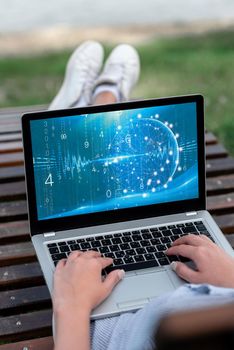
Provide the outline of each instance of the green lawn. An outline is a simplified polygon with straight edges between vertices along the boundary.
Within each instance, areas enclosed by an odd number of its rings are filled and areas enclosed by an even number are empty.
[[[143,98],[192,93],[201,93],[205,96],[206,106],[205,124],[207,128],[215,133],[234,156],[234,30],[179,38],[155,40],[137,47],[141,57],[142,69],[140,81],[133,93],[133,97],[139,97]],[[65,66],[70,53],[66,51],[34,57],[0,59],[0,107],[48,103],[56,93],[62,81]],[[106,51],[110,52],[110,47],[106,47]]]

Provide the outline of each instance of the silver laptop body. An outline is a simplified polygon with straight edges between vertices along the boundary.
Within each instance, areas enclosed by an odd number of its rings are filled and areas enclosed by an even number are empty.
[[[233,250],[210,215],[205,209],[205,162],[203,98],[199,95],[192,95],[158,99],[138,101],[111,105],[97,106],[67,110],[26,113],[22,118],[22,125],[26,173],[28,206],[32,241],[48,287],[51,294],[53,287],[53,274],[55,267],[48,246],[56,243],[59,250],[59,243],[84,239],[95,239],[100,236],[107,237],[117,234],[122,237],[126,232],[147,230],[151,232],[156,229],[186,226],[192,222],[204,224],[214,241],[233,256]],[[115,315],[140,308],[157,296],[175,289],[185,282],[176,276],[168,264],[127,271],[124,280],[117,285],[110,297],[94,310],[91,316],[95,319]]]

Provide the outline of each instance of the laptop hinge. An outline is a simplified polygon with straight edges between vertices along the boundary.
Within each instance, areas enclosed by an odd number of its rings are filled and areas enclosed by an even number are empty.
[[[191,212],[186,213],[186,216],[193,216],[197,215],[197,212],[195,211]]]
[[[43,236],[46,237],[50,237],[55,236],[55,232],[46,232],[48,233],[44,233]]]

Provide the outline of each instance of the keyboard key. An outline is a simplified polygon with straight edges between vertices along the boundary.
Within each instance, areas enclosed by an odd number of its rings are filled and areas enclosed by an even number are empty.
[[[61,253],[66,252],[70,252],[70,250],[69,246],[65,245],[67,246],[62,246],[60,247],[60,251]]]
[[[160,239],[163,244],[166,243],[171,243],[171,241],[169,237],[163,237]]]
[[[146,249],[144,248],[136,248],[137,255],[138,254],[145,254],[146,253]]]
[[[80,248],[79,244],[72,244],[74,245],[70,245],[70,249],[73,251],[81,249]]]
[[[161,244],[161,243],[160,239],[151,239],[150,241],[153,246],[160,244]]]
[[[122,242],[122,240],[120,238],[116,237],[117,238],[112,238],[111,242],[112,240],[112,244],[121,244]]]
[[[59,249],[56,247],[52,247],[54,248],[49,248],[50,255],[51,254],[59,253]]]
[[[182,230],[179,228],[175,229],[172,229],[172,233],[175,235],[177,235],[182,234]]]
[[[142,234],[147,233],[149,233],[149,229],[142,229],[141,232]]]
[[[182,232],[185,233],[190,233],[197,232],[196,228],[194,227],[196,226],[188,226],[190,227],[186,227],[182,228]]]
[[[129,256],[133,256],[136,255],[136,251],[133,249],[129,249],[131,250],[127,250],[126,249],[125,254]]]
[[[142,235],[143,239],[151,239],[152,237],[153,236],[149,233],[143,233]]]
[[[101,247],[101,243],[98,241],[95,241],[91,242],[92,249],[93,248]]]
[[[123,244],[124,243],[132,242],[132,237],[130,236],[126,236],[122,237]]]
[[[87,237],[86,240],[88,242],[94,241],[96,239],[93,237]]]
[[[89,242],[85,242],[80,244],[82,250],[83,249],[90,249],[91,247],[90,243]]]
[[[104,256],[110,258],[115,259],[115,254],[110,252],[106,253],[105,252]]]
[[[55,243],[51,243],[47,244],[48,248],[57,247],[57,244]]]
[[[179,224],[177,224],[176,227],[179,228],[186,226],[182,223]]]
[[[144,257],[147,261],[150,260],[155,260],[155,258],[153,254],[147,253],[149,254],[145,254]]]
[[[157,227],[154,227],[150,228],[151,233],[152,232],[156,232],[159,231]]]
[[[105,239],[101,241],[102,246],[108,246],[112,245],[111,240],[109,239]]]
[[[159,264],[162,266],[167,265],[169,265],[169,262],[167,258],[160,258],[162,259],[158,259]]]
[[[192,261],[186,257],[180,256],[179,255],[179,259],[180,261],[185,263],[186,262]]]
[[[166,257],[165,253],[161,252],[156,252],[155,255],[157,259],[163,258]]]
[[[68,258],[67,257],[65,253],[57,253],[59,254],[54,254],[51,256],[53,261],[64,259]]]
[[[140,234],[140,231],[138,230],[134,230],[136,231],[132,231],[132,233],[133,235],[138,234]]]
[[[95,240],[99,241],[104,239],[104,237],[102,236],[97,236],[96,235]]]
[[[158,238],[162,237],[162,233],[159,231],[155,232],[152,232],[153,239],[154,238]]]
[[[203,224],[203,222],[201,221],[195,221],[194,224],[197,225]]]
[[[137,262],[145,261],[144,256],[142,255],[136,255],[135,257],[134,255],[134,260]]]
[[[129,244],[130,243],[124,243],[119,245],[121,250],[126,250],[131,248]]]
[[[156,248],[153,246],[148,246],[150,247],[146,247],[146,249],[148,253],[156,252]]]
[[[131,242],[130,244],[131,248],[136,248],[140,247],[140,243],[138,242]]]
[[[123,262],[127,264],[134,263],[134,261],[133,257],[125,257],[123,260],[125,261]]]
[[[75,244],[77,242],[74,240],[69,240],[71,241],[67,241],[67,244],[72,245],[70,244]]]
[[[141,241],[142,239],[141,235],[134,235],[132,238],[133,241]]]
[[[120,250],[120,247],[117,245],[113,245],[109,246],[109,248],[111,252],[115,252]]]
[[[131,236],[133,234],[130,232],[123,232],[123,236]]]
[[[53,261],[55,266],[56,267],[59,261],[60,260],[57,260]]]
[[[162,244],[160,245],[159,245],[156,247],[158,251],[165,251],[167,249],[166,245]]]
[[[86,242],[85,241],[85,239],[84,238],[80,239],[82,238],[78,239],[77,240],[78,245],[80,243]]]
[[[150,245],[150,241],[140,241],[141,246],[144,247],[149,246]]]
[[[102,254],[110,252],[108,247],[104,246],[105,247],[100,247],[99,250],[100,253]]]
[[[172,235],[172,231],[170,230],[164,230],[162,231],[161,231],[163,236],[171,236]]]
[[[115,232],[114,237],[122,237],[123,234],[121,233],[116,233]],[[130,234],[131,234],[131,233],[130,232]]]
[[[166,243],[167,248],[169,249],[171,247],[171,243]]]
[[[116,259],[115,260],[114,258],[113,263],[115,266],[122,265],[124,264],[123,260],[120,258]]]
[[[107,236],[106,234],[104,238],[107,239],[113,238],[113,236],[109,234],[107,234]]]
[[[195,225],[191,222],[189,222],[185,223],[185,225],[186,227],[193,226]]]
[[[168,229],[175,229],[177,227],[174,225],[168,225]]]
[[[117,258],[121,258],[125,256],[125,252],[123,251],[119,251],[115,252],[116,259]]]
[[[168,228],[165,226],[160,226],[162,227],[158,227],[158,228],[160,231],[165,230]]]
[[[64,242],[58,242],[58,246],[61,246],[66,245],[66,242],[62,241]]]

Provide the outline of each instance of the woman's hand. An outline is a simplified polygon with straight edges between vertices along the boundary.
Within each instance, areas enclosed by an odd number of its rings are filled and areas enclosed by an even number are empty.
[[[218,286],[234,288],[234,258],[227,254],[226,252],[204,235],[198,236],[191,234],[178,238],[166,252],[167,255],[180,255],[190,259],[195,263],[196,269],[195,271],[182,262],[173,262],[172,265],[173,270],[182,278],[187,281],[193,283],[209,283]]]
[[[73,312],[78,309],[85,310],[89,312],[103,301],[109,295],[116,284],[124,277],[124,270],[115,270],[108,274],[108,275],[104,280],[101,275],[102,270],[112,263],[112,258],[105,258],[101,257],[100,253],[92,251],[84,252],[77,251],[70,254],[67,260],[61,260],[57,266],[54,275],[53,305],[54,311],[67,310]]]

